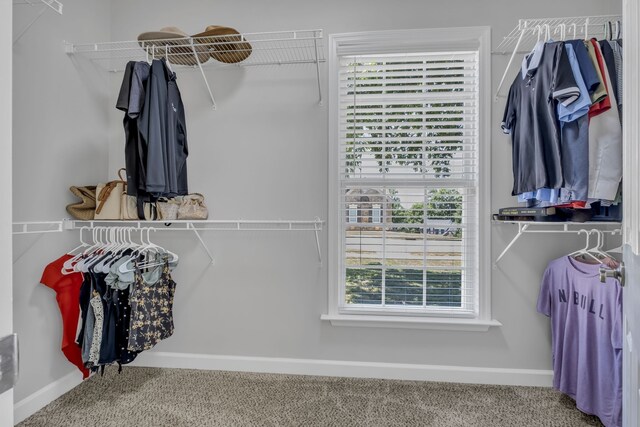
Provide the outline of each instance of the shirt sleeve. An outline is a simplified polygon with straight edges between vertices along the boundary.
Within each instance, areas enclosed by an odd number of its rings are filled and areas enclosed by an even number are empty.
[[[551,284],[552,277],[551,272],[548,266],[543,276],[542,282],[541,282],[537,305],[537,311],[540,313],[550,317],[551,313],[551,296],[550,292]]]
[[[122,111],[127,111],[129,107],[130,84],[131,84],[132,71],[134,62],[130,61],[126,66],[119,94],[117,100],[116,104],[116,108]]]
[[[560,102],[565,106],[567,106],[578,99],[580,95],[580,91],[577,83],[574,77],[572,69],[565,49],[563,44],[558,44],[555,65],[553,72],[552,97]]]
[[[134,70],[131,80],[130,96],[129,101],[129,107],[128,111],[129,117],[134,118],[138,117],[142,111],[146,95],[145,88],[146,79],[148,78],[148,74],[144,76],[144,71],[140,70]]]
[[[600,85],[600,80],[586,47],[582,41],[578,41],[578,43],[572,44],[580,69],[581,74],[589,94],[593,94],[597,90]]]
[[[502,122],[501,125],[502,131],[506,134],[511,134],[516,121],[516,117],[517,96],[515,88],[515,81],[509,91],[506,104]],[[516,79],[519,77],[517,75]]]

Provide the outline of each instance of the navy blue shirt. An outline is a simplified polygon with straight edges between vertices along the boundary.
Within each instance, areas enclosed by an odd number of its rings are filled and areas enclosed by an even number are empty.
[[[584,40],[573,40],[564,42],[570,44],[573,48],[579,65],[582,77],[590,94],[594,93],[600,85],[600,81],[593,63],[584,44]]]
[[[516,77],[510,89],[502,123],[502,130],[512,136],[512,162],[514,181],[512,196],[542,188],[561,189],[563,182],[561,155],[560,127],[556,112],[558,101],[567,106],[579,98],[580,90],[574,76],[563,42],[537,43],[535,50],[524,59],[521,71]]]

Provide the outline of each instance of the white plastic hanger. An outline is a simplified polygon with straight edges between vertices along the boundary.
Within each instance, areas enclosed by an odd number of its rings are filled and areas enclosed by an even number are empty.
[[[589,23],[588,19],[585,20],[584,29],[584,36],[585,40],[589,40],[588,33],[588,27]]]
[[[604,245],[604,234],[601,230],[593,229],[590,231],[593,232],[597,234],[597,241],[596,245],[592,248],[589,249],[589,252],[597,256],[600,256],[604,258],[609,257],[609,258],[613,258],[611,255],[602,250],[602,246]]]
[[[179,259],[178,255],[151,242],[150,237],[150,232],[156,230],[152,228],[146,228],[147,234],[147,240],[146,245],[141,248],[135,256],[144,254],[148,252],[157,253],[162,253],[172,256],[168,261],[170,263],[177,263]],[[137,265],[137,268],[146,268],[157,266],[164,265],[165,261],[164,260],[150,259],[151,260]],[[119,272],[124,273],[134,271],[136,268],[130,261],[128,261],[119,266]],[[142,241],[142,234],[141,239]]]
[[[600,262],[600,259],[599,259],[595,256],[589,252],[589,243],[590,239],[591,231],[585,230],[586,229],[582,229],[578,231],[578,235],[582,233],[586,233],[586,243],[585,247],[581,249],[570,254],[568,255],[571,257],[584,256],[588,256],[598,262]]]
[[[165,44],[165,58],[168,69],[172,72],[173,72],[173,70],[170,61],[168,49],[168,45]]]
[[[109,234],[112,241],[110,245],[104,249],[106,256],[101,259],[93,268],[93,271],[96,272],[108,273],[109,269],[108,265],[117,257],[117,254],[122,246],[121,233],[122,227],[112,227]]]
[[[551,33],[550,24],[545,24],[545,42],[549,42],[551,39]]]
[[[92,230],[92,238],[93,244],[87,248],[82,252],[70,259],[64,262],[62,270],[62,274],[69,274],[80,271],[78,264],[82,263],[85,257],[100,247],[101,243],[98,239],[99,231],[97,227]]]
[[[86,251],[86,255],[75,265],[75,271],[80,272],[87,273],[90,265],[96,261],[96,259],[103,255],[104,249],[108,244],[107,235],[109,230],[105,227],[95,227],[96,235],[95,239],[98,243],[93,247]]]

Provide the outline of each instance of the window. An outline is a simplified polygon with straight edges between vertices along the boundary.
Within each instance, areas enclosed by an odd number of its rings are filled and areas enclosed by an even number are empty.
[[[368,33],[332,36],[331,101],[332,174],[331,209],[336,221],[331,227],[332,248],[329,314],[356,314],[489,319],[488,280],[482,277],[490,260],[481,258],[480,242],[489,219],[482,215],[488,195],[486,188],[487,137],[484,122],[489,116],[481,113],[488,97],[487,76],[481,75],[488,66],[488,29],[468,28],[459,31],[431,30]],[[351,221],[352,211],[360,212],[360,222]]]
[[[381,204],[374,204],[372,207],[372,220],[371,222],[375,224],[381,224],[382,222],[382,208]]]
[[[358,206],[355,204],[351,204],[349,205],[348,214],[348,223],[357,223],[358,221]]]

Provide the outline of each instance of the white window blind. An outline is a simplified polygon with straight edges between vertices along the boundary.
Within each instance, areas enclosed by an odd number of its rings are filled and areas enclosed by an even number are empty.
[[[348,311],[388,311],[448,315],[475,316],[478,312],[478,238],[479,84],[477,51],[405,54],[343,55],[339,57],[339,166],[341,234],[341,264],[340,309]],[[358,213],[358,222],[351,221],[354,210]]]

